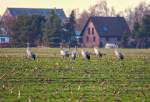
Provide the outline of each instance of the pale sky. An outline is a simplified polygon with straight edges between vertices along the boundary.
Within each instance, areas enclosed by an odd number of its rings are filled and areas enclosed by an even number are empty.
[[[0,0],[0,15],[2,15],[6,8],[9,7],[22,7],[39,8],[55,8],[53,7],[59,8],[63,8],[65,11],[67,13],[73,9],[78,9],[80,12],[87,9],[92,5],[96,3],[96,2],[100,0]],[[126,8],[130,8],[134,7],[144,0],[111,0],[107,0],[108,6],[113,6],[117,12],[125,10]],[[148,3],[150,3],[150,0],[145,0]]]

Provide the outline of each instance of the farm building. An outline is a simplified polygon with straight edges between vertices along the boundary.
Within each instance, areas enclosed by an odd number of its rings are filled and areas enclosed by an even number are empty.
[[[127,34],[131,34],[128,26],[124,18],[122,17],[105,17],[97,16],[93,16],[89,18],[83,29],[81,33],[82,37],[82,42],[84,47],[94,47],[92,46],[104,47],[106,43],[118,43],[120,42],[123,35],[124,34],[129,33]]]
[[[61,20],[64,21],[66,20],[66,16],[63,10],[63,9],[50,9],[36,8],[7,8],[5,12],[2,17],[2,19],[6,17],[13,17],[13,18],[18,16],[21,15],[25,14],[30,15],[36,14],[46,16],[48,16],[49,12],[51,12],[53,10],[55,11],[56,15],[58,15],[58,18],[59,16]]]
[[[8,46],[10,42],[10,38],[8,34],[7,33],[4,28],[0,28],[0,48],[3,47],[7,47]]]
[[[57,16],[58,14],[58,16],[64,24],[65,21],[66,23],[67,18],[63,9],[59,9],[53,8],[55,9],[46,8],[48,9],[44,8],[7,8],[2,17],[3,26],[4,26],[8,33],[9,31],[9,30],[7,26],[8,25],[10,24],[6,24],[14,21],[12,20],[16,19],[19,15],[27,14],[28,15],[35,15],[33,14],[40,15],[45,16],[45,17],[49,15],[49,14],[53,9],[55,12]]]
[[[0,47],[7,47],[9,45],[10,41],[10,37],[9,36],[4,34],[0,34]]]

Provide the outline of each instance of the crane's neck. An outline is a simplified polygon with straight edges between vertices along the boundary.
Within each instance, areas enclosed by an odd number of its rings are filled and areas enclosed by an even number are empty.
[[[30,50],[30,47],[28,42],[27,45],[27,50]]]
[[[29,45],[27,45],[27,49],[30,49]]]
[[[70,50],[70,45],[68,46],[69,48],[69,52]]]
[[[30,47],[27,47],[27,51],[31,51]]]
[[[29,43],[27,43],[27,48],[29,48]]]
[[[75,50],[77,51],[77,46],[75,46]]]
[[[115,49],[115,52],[116,54],[119,53],[117,49]]]
[[[80,50],[83,52],[81,53],[85,53],[85,50],[84,49]]]
[[[98,50],[95,46],[94,49],[94,50]]]

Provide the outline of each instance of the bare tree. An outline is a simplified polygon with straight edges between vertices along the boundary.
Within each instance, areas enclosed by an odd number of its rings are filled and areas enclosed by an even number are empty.
[[[79,18],[77,19],[76,26],[76,30],[81,31],[83,28],[85,24],[89,18],[90,17],[90,13],[86,11],[83,11]]]
[[[131,9],[126,9],[124,12],[124,16],[125,16],[130,29],[131,30],[133,30],[134,24],[138,22],[139,23],[143,22],[142,21],[142,19],[144,15],[148,10],[148,6],[145,1],[143,2],[141,2],[138,6],[133,9],[129,8]]]
[[[107,2],[103,0],[103,1],[96,2],[98,3],[89,8],[89,11],[91,15],[96,16],[108,16],[109,14],[110,9],[108,7]]]
[[[112,8],[111,6],[110,13],[109,15],[112,16],[116,16],[116,12],[113,6]]]
[[[135,15],[134,14],[134,10],[133,10],[130,8],[125,10],[123,15],[125,18],[127,22],[130,29],[131,31],[133,29],[134,23],[135,22],[134,19]]]

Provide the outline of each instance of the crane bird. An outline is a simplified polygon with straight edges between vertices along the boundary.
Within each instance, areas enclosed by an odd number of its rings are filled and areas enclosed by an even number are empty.
[[[77,51],[77,46],[75,46],[75,51],[74,49],[71,53],[71,57],[74,61],[75,60],[78,54]]]
[[[94,47],[94,50],[95,54],[98,58],[102,57],[102,53],[99,51],[97,47]]]
[[[69,57],[70,53],[70,51],[69,53],[70,48],[69,46],[69,50],[65,49],[61,46],[60,54],[63,58],[68,57]]]
[[[27,43],[27,47],[26,51],[28,59],[29,58],[31,58],[35,60],[36,58],[36,56],[34,52],[32,52],[30,46],[29,48],[29,43]]]
[[[86,51],[83,49],[82,48],[81,53],[82,57],[86,59],[90,60],[90,52]]]
[[[117,49],[116,48],[114,52],[116,56],[119,60],[123,60],[124,59],[124,55],[120,52],[119,53]]]

